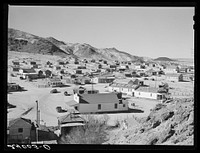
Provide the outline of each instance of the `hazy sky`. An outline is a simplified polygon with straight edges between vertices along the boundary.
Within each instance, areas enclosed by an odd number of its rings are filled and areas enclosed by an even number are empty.
[[[65,6],[61,7],[57,6],[9,6],[8,27],[20,30],[43,37],[47,37],[51,36],[59,40],[72,43],[87,43],[98,48],[110,48],[114,47],[119,50],[127,52],[133,55],[150,57],[155,58],[162,56],[166,56],[172,58],[192,58],[191,52],[194,48],[194,38],[193,23],[194,7],[73,7]]]

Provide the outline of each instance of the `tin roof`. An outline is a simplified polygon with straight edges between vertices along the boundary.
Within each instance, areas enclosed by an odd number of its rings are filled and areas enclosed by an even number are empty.
[[[119,101],[116,93],[99,93],[95,94],[85,94],[79,95],[81,99],[80,102],[81,103],[87,103],[94,104],[109,103],[118,103]]]
[[[80,123],[81,122],[82,123],[86,121],[81,117],[78,115],[69,114],[62,116],[57,119],[62,123]]]
[[[137,89],[136,90],[136,91],[147,92],[154,93],[158,93],[158,90],[160,89],[153,87],[145,87],[141,86]]]

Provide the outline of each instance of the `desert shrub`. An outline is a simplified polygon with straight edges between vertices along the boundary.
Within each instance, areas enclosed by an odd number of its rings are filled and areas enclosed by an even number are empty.
[[[114,125],[114,127],[118,127],[117,128],[121,126],[121,124],[119,120],[117,119],[116,118]]]
[[[68,134],[62,136],[59,142],[61,144],[101,144],[107,140],[106,126],[104,118],[100,118],[100,119],[95,118],[91,115],[89,115],[84,118],[86,118],[86,122],[84,126],[81,126],[72,128]]]

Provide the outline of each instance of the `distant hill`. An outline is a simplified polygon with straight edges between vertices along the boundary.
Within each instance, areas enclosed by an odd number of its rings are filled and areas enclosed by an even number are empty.
[[[76,43],[68,43],[61,41],[58,40],[52,37],[43,38],[26,32],[9,28],[8,31],[8,50],[11,51],[26,52],[44,54],[63,56],[69,56],[82,59],[82,58],[91,59],[103,59],[113,61],[117,60],[120,61],[143,61],[143,57],[134,56],[123,51],[120,51],[115,48],[105,48],[99,49],[85,43],[84,44]]]
[[[167,57],[159,57],[153,60],[156,61],[176,61],[174,60],[173,60]]]

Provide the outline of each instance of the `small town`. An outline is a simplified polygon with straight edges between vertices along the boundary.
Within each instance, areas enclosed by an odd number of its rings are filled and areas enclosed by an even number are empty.
[[[195,79],[194,50],[191,49],[191,57],[183,58],[180,51],[180,58],[177,56],[173,58],[166,56],[168,52],[152,52],[156,58],[140,56],[113,48],[98,48],[86,43],[68,43],[57,39],[53,37],[42,37],[23,31],[12,28],[8,28],[8,50],[7,75],[7,144],[94,144],[111,145],[120,144],[143,145],[194,145],[194,93]]]
[[[8,72],[8,107],[9,119],[14,118],[18,115],[20,117],[8,122],[9,126],[9,137],[11,141],[23,141],[27,140],[36,141],[35,133],[32,127],[39,129],[39,140],[45,138],[53,136],[56,131],[59,137],[64,131],[73,126],[82,126],[85,122],[84,117],[88,114],[99,114],[100,117],[103,114],[108,114],[113,118],[119,114],[126,116],[132,114],[137,115],[139,111],[143,111],[140,105],[151,105],[151,107],[159,103],[167,103],[175,98],[189,97],[193,97],[194,77],[194,67],[183,65],[173,65],[168,62],[164,65],[159,64],[159,62],[149,63],[135,63],[124,61],[111,63],[105,60],[67,60],[63,59],[55,62],[49,61],[41,62],[40,60],[31,58],[9,59]],[[22,105],[22,109],[16,114],[15,107],[9,103],[18,105]],[[25,127],[26,132],[19,132]],[[145,113],[151,110],[145,110]],[[44,137],[42,133],[46,134]],[[18,129],[18,135],[16,132]]]

